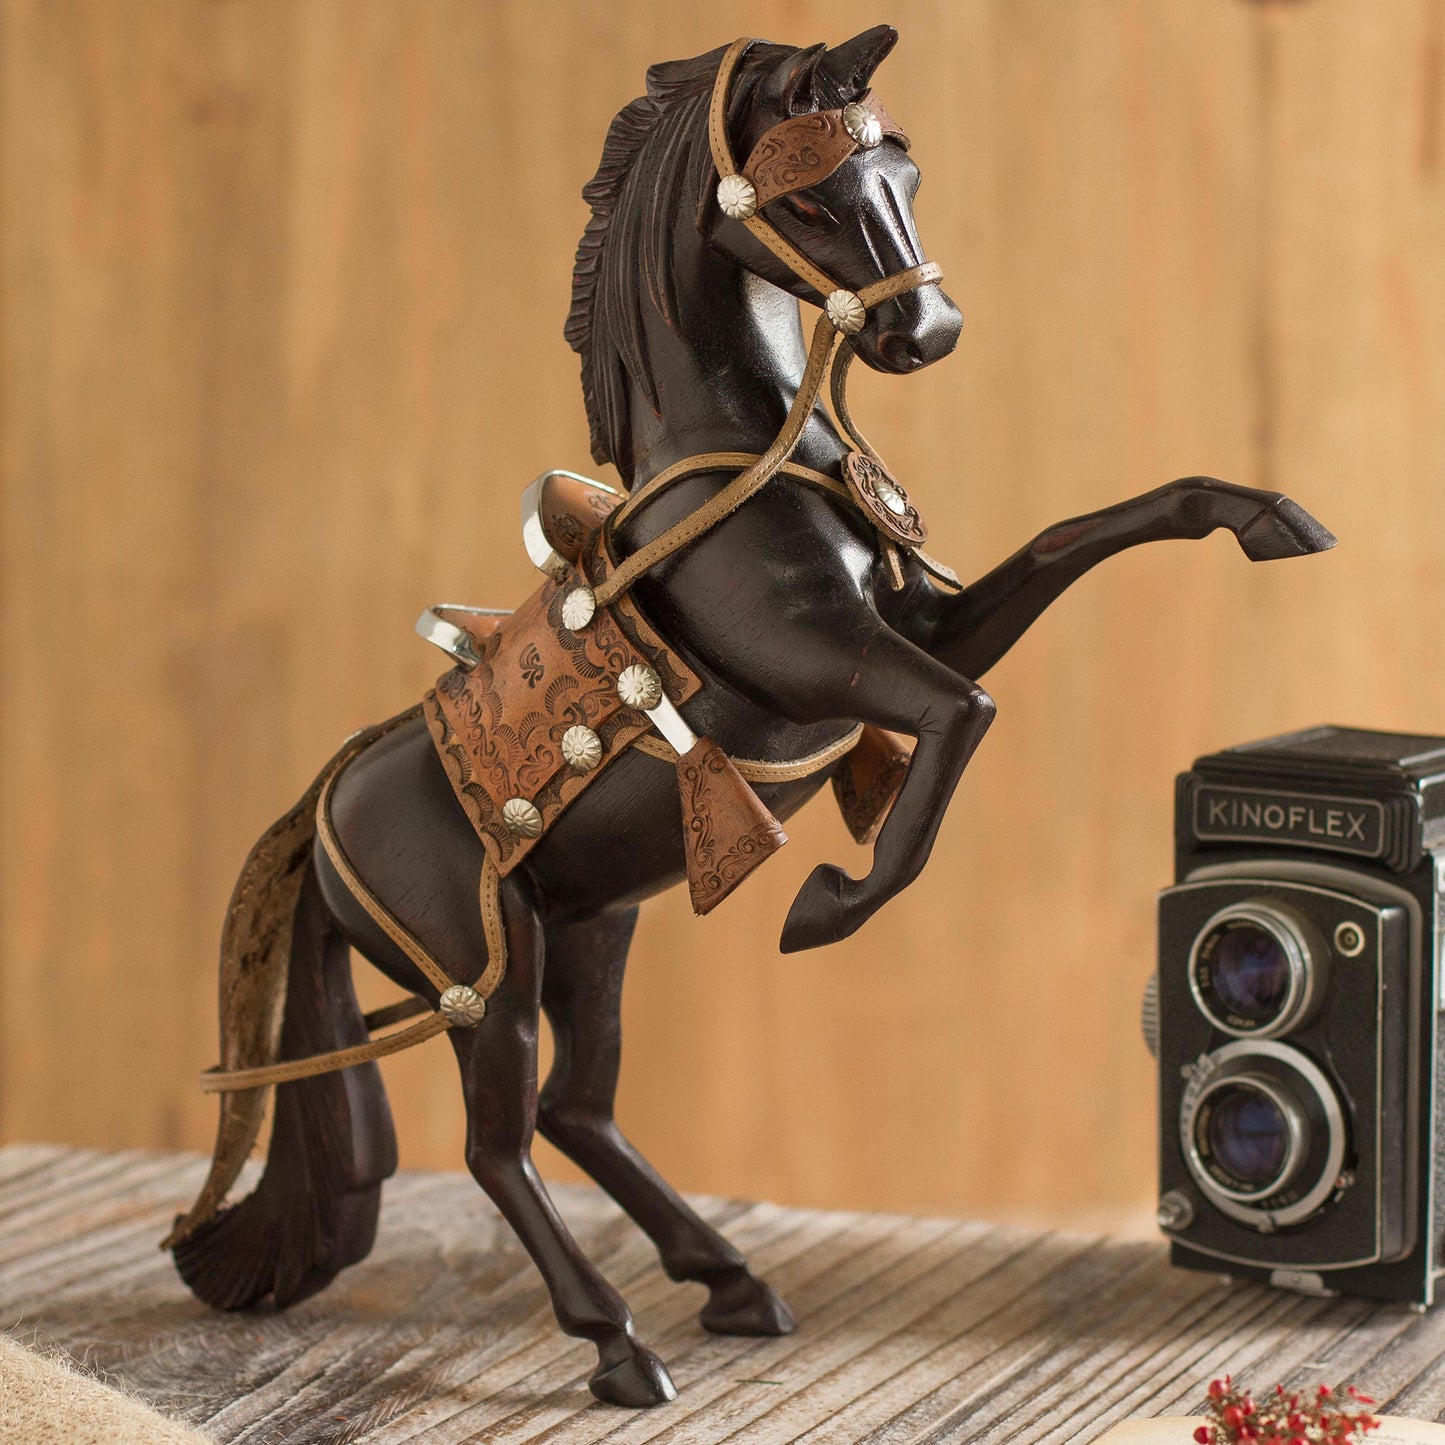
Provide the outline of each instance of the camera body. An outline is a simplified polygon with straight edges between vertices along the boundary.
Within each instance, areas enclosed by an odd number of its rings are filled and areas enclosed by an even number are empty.
[[[1305,1291],[1431,1304],[1441,1261],[1445,1202],[1445,1150],[1437,1145],[1445,1072],[1438,1022],[1445,984],[1441,956],[1445,930],[1445,739],[1323,726],[1211,754],[1177,779],[1175,884],[1159,897],[1159,968],[1145,1002],[1145,1026],[1160,1065],[1160,1225],[1177,1265],[1254,1278]]]

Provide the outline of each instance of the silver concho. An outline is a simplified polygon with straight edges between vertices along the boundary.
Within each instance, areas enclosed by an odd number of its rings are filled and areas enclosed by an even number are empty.
[[[602,756],[602,744],[596,732],[581,724],[570,726],[561,738],[561,749],[564,760],[574,771],[581,773],[589,772],[597,766]]]
[[[529,800],[519,797],[514,797],[507,800],[502,809],[502,818],[504,824],[510,832],[519,837],[530,839],[539,837],[543,830],[543,819],[537,807]]]
[[[900,517],[907,511],[907,501],[900,489],[890,481],[880,478],[875,484],[874,491],[879,501],[893,514]]]
[[[632,664],[625,668],[618,677],[617,686],[619,697],[626,706],[644,711],[655,708],[662,699],[663,691],[659,676],[654,669],[643,664]]]
[[[756,214],[758,208],[756,191],[751,181],[741,174],[732,174],[720,178],[717,190],[718,204],[727,217],[744,221]]]
[[[825,308],[828,318],[839,332],[845,335],[852,335],[860,330],[866,318],[866,310],[857,295],[845,289],[840,288],[830,293],[826,300]]]
[[[594,591],[589,586],[579,586],[567,593],[563,600],[561,610],[561,619],[565,627],[572,632],[582,631],[592,620],[596,611],[596,601]]]
[[[843,108],[841,117],[843,125],[852,139],[862,148],[870,149],[880,144],[883,137],[881,122],[874,114],[859,103],[853,102]]]
[[[466,1027],[475,1025],[486,1015],[486,1002],[477,991],[468,985],[452,985],[441,994],[439,1005],[441,1011],[451,1023]]]

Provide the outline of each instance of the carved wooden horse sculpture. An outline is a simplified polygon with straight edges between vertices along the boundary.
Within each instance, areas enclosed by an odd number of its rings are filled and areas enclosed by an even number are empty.
[[[561,635],[632,604],[701,683],[685,700],[687,725],[754,767],[757,796],[778,819],[793,813],[829,775],[785,760],[836,757],[862,723],[917,739],[864,878],[820,865],[799,892],[781,933],[784,952],[848,936],[921,872],[957,781],[992,719],[995,706],[976,681],[1070,583],[1106,557],[1137,543],[1230,530],[1253,561],[1323,551],[1334,539],[1284,497],[1193,477],[1051,529],[980,581],[962,588],[920,550],[921,520],[848,417],[842,382],[852,354],[876,370],[905,375],[950,353],[961,321],[924,258],[911,211],[920,172],[868,82],[897,36],[882,26],[830,50],[750,42],[650,71],[647,95],[618,114],[587,196],[594,212],[579,249],[568,338],[580,353],[595,457],[615,464],[631,493],[560,588],[548,623]],[[635,1339],[628,1306],[581,1254],[550,1202],[528,1152],[535,1127],[590,1173],[654,1240],[669,1276],[708,1286],[702,1322],[718,1333],[777,1334],[793,1328],[786,1306],[640,1157],[614,1122],[623,971],[639,902],[684,876],[677,775],[657,747],[627,747],[534,836],[525,796],[507,825],[529,840],[524,860],[504,875],[459,797],[424,718],[415,711],[353,740],[298,806],[258,843],[237,888],[222,945],[223,1106],[215,1169],[200,1200],[167,1241],[194,1292],[223,1309],[303,1299],[368,1252],[396,1147],[376,1057],[349,975],[348,944],[422,1001],[430,1016],[411,1033],[449,1032],[468,1105],[467,1164],[537,1262],[563,1330],[594,1341],[600,1358],[590,1386],[599,1399],[641,1407],[673,1396],[665,1365]],[[220,1207],[255,1137],[270,1085],[278,1087],[269,1156],[258,1188],[236,1206]],[[535,1084],[539,1008],[550,1017],[557,1059],[539,1098]],[[794,298],[827,305],[809,346]],[[834,424],[815,401],[834,355]],[[324,1074],[307,1057],[336,1049]],[[422,1005],[382,1011],[395,1021]]]

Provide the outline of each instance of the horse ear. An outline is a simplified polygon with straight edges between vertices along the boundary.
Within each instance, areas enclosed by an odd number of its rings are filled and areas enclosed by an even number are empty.
[[[845,104],[860,98],[866,90],[872,75],[897,42],[898,32],[889,25],[878,25],[827,51],[819,58],[817,70],[819,89],[828,93],[819,95],[820,108],[828,108],[826,103]]]
[[[776,68],[765,83],[769,100],[775,102],[785,115],[795,115],[809,112],[817,108],[816,93],[816,75],[819,62],[826,53],[826,46],[820,43],[797,51],[786,57]]]

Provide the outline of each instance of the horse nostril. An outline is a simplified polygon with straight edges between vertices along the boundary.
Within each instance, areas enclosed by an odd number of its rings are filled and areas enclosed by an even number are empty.
[[[891,330],[884,333],[878,340],[878,351],[887,366],[896,371],[903,372],[917,369],[923,365],[923,356],[914,338],[909,333]]]

